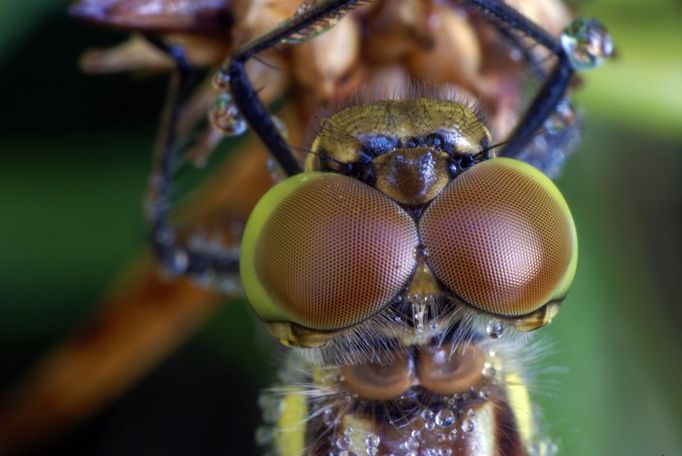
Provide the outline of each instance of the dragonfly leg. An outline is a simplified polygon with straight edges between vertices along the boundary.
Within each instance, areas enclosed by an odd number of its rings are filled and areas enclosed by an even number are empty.
[[[179,241],[175,230],[170,221],[170,216],[172,189],[172,176],[179,145],[178,126],[183,109],[192,89],[192,79],[196,71],[187,60],[183,48],[179,46],[170,46],[152,37],[148,37],[149,41],[175,60],[176,66],[170,81],[166,103],[163,114],[148,191],[147,213],[151,226],[150,236],[155,255],[165,272],[172,276],[187,275],[201,276],[207,273],[230,274],[238,274],[238,253],[230,250],[223,250],[215,248],[209,249],[199,245],[187,245]]]
[[[480,10],[489,17],[492,22],[500,28],[512,31],[530,39],[535,43],[542,46],[557,57],[557,62],[553,69],[545,79],[544,83],[510,136],[500,156],[515,157],[520,155],[524,148],[565,97],[569,84],[574,73],[574,69],[560,41],[512,7],[499,0],[467,0],[470,4]]]
[[[275,122],[259,98],[251,83],[245,70],[245,65],[248,60],[260,52],[274,47],[293,37],[298,41],[314,36],[329,18],[338,18],[350,9],[363,2],[359,0],[327,0],[300,11],[293,17],[271,31],[247,43],[233,55],[220,71],[228,77],[233,98],[241,113],[258,136],[268,148],[270,152],[286,174],[291,175],[301,172],[300,164],[279,131]]]

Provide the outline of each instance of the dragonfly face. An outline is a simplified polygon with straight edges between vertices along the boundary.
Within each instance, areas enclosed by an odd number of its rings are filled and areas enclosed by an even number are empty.
[[[347,109],[324,121],[310,153],[306,171],[281,182],[261,200],[247,226],[242,251],[242,278],[248,298],[263,321],[294,325],[319,332],[318,341],[326,334],[331,338],[388,311],[398,324],[381,337],[387,338],[407,325],[418,330],[432,321],[444,320],[463,306],[503,318],[520,319],[564,298],[575,271],[577,251],[575,228],[568,207],[553,183],[529,165],[507,158],[489,158],[490,134],[473,110],[460,103],[445,100],[413,99],[382,101]],[[413,314],[413,306],[422,307],[422,317],[415,320]],[[289,345],[306,342],[283,338]],[[427,337],[439,337],[439,328]]]
[[[505,142],[494,145],[492,135],[475,108],[449,96],[417,94],[376,99],[340,110],[322,121],[303,164],[260,99],[246,69],[246,62],[258,53],[285,44],[296,45],[327,30],[360,2],[356,0],[324,0],[304,3],[293,18],[238,48],[213,79],[219,99],[210,116],[214,126],[225,134],[236,134],[248,123],[288,177],[273,187],[256,206],[245,229],[239,264],[244,291],[256,313],[283,344],[294,347],[281,374],[281,384],[261,397],[266,425],[258,430],[258,440],[282,455],[344,455],[549,455],[555,450],[537,429],[525,384],[523,332],[542,327],[553,318],[573,279],[577,258],[576,234],[570,211],[555,185],[540,171],[519,159],[542,156],[551,147],[552,122],[566,118],[567,92],[575,70],[596,65],[610,50],[608,36],[596,21],[574,22],[560,42],[502,1],[474,0],[460,2],[466,13],[489,19],[500,34],[506,37],[541,78],[540,89]],[[178,102],[171,99],[167,131],[161,142],[151,186],[150,214],[155,251],[164,267],[174,274],[230,276],[237,268],[232,252],[210,251],[178,242],[168,217],[171,159],[175,149]],[[158,41],[178,62],[176,101],[189,88],[188,61]],[[538,59],[529,40],[545,48],[555,61],[553,67]],[[545,159],[530,160],[544,169]]]

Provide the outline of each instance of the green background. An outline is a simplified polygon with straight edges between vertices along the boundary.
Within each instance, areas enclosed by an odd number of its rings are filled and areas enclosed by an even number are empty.
[[[575,99],[588,116],[582,145],[558,182],[575,215],[581,246],[576,282],[557,320],[540,335],[552,348],[543,373],[538,375],[534,396],[542,404],[548,429],[565,455],[682,455],[682,358],[680,354],[682,311],[682,3],[678,1],[601,0],[582,3],[581,10],[607,23],[617,45],[618,59],[585,77],[584,87]],[[125,263],[145,246],[141,204],[165,81],[161,78],[131,80],[128,76],[87,77],[78,73],[75,62],[82,49],[119,42],[122,36],[73,22],[64,16],[65,2],[52,0],[0,0],[0,303],[0,386],[12,385],[39,355],[92,313],[98,298]],[[227,306],[201,332],[128,394],[51,448],[47,453],[96,454],[223,454],[250,451],[251,433],[258,419],[254,404],[256,389],[268,384],[277,355],[269,353],[266,339],[243,304]]]

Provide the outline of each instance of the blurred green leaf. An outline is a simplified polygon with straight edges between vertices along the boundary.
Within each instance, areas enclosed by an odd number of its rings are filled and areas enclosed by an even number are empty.
[[[0,268],[0,286],[4,302],[0,310],[0,333],[5,341],[21,342],[33,338],[53,337],[65,331],[86,314],[122,264],[144,245],[145,230],[141,212],[141,199],[148,166],[147,152],[152,139],[112,139],[79,137],[23,137],[19,138],[1,138],[0,148],[4,153],[0,175],[0,204],[10,217],[5,217],[0,225],[0,250],[2,257]],[[134,153],[119,154],[120,149]]]
[[[570,373],[561,376],[557,396],[544,401],[553,436],[560,437],[562,454],[637,455],[682,455],[682,395],[678,387],[682,372],[678,353],[679,341],[678,318],[670,298],[658,285],[662,279],[652,266],[657,262],[666,261],[658,267],[680,268],[674,242],[667,241],[665,225],[675,227],[675,223],[660,216],[647,225],[658,228],[659,242],[669,243],[668,257],[653,258],[647,248],[649,237],[645,221],[637,217],[648,206],[660,205],[660,214],[673,213],[680,193],[665,199],[647,189],[656,182],[659,189],[679,186],[682,158],[675,145],[605,123],[590,123],[580,153],[572,160],[560,185],[572,209],[578,228],[580,243],[580,258],[576,280],[559,316],[548,329],[548,338],[558,344],[558,353],[550,362],[568,368]],[[664,165],[646,174],[636,172],[644,145],[650,145],[646,158]],[[672,295],[681,288],[673,284]]]
[[[35,29],[44,18],[50,14],[66,14],[66,9],[67,1],[63,0],[2,0],[0,3],[0,63],[2,63],[11,57],[12,52],[19,42],[20,42]]]
[[[682,24],[682,3],[673,1],[659,0],[650,2],[605,0],[586,3],[580,13],[599,18],[608,28],[616,44],[617,56],[602,67],[585,75],[586,83],[576,96],[577,102],[592,116],[599,116],[637,130],[670,138],[682,139],[682,40],[679,35]]]

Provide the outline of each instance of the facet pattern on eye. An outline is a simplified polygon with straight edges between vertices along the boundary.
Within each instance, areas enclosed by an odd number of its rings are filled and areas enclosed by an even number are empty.
[[[307,182],[285,198],[269,217],[262,229],[255,254],[256,270],[260,280],[275,300],[295,322],[306,327],[325,330],[341,328],[360,322],[378,312],[398,294],[415,269],[415,251],[418,241],[416,227],[411,217],[396,204],[371,187],[349,177],[332,174]]]
[[[543,186],[550,181],[539,181],[515,167],[508,166],[508,159],[495,159],[482,163],[463,173],[437,198],[425,213],[420,223],[420,233],[429,255],[427,260],[436,275],[450,290],[473,306],[484,311],[505,316],[525,315],[539,308],[550,300],[570,268],[574,250],[573,221],[554,194]]]

